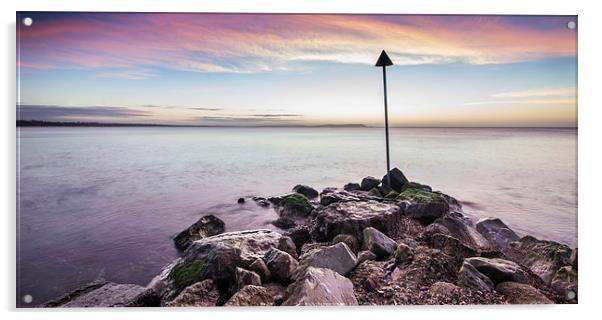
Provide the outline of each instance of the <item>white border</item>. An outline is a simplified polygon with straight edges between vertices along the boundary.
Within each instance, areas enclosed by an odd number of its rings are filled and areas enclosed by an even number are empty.
[[[103,319],[108,316],[120,318],[132,317],[132,312],[143,312],[142,317],[153,319],[164,317],[184,317],[221,318],[227,317],[273,319],[344,317],[349,319],[430,317],[444,319],[506,319],[524,315],[544,319],[571,319],[587,313],[596,314],[600,291],[600,245],[599,227],[601,222],[600,191],[602,158],[600,148],[602,136],[601,130],[600,79],[600,36],[602,13],[594,1],[567,0],[563,1],[539,0],[522,1],[498,0],[479,1],[461,0],[379,0],[363,1],[353,0],[339,1],[317,0],[294,1],[288,0],[252,0],[190,1],[168,0],[163,1],[139,0],[72,1],[66,0],[22,0],[2,2],[3,35],[2,58],[4,74],[1,86],[4,99],[2,119],[2,178],[0,203],[4,204],[3,217],[2,275],[3,279],[0,294],[0,307],[5,316],[22,318],[41,317],[49,319],[80,319],[85,316],[94,319]],[[80,312],[34,311],[15,310],[15,126],[15,14],[16,10],[25,11],[149,11],[172,12],[247,12],[340,13],[501,14],[579,14],[579,218],[580,270],[581,278],[579,292],[579,306],[514,306],[506,307],[484,306],[460,307],[427,307],[413,306],[403,307],[294,309],[288,308],[266,309],[208,309],[156,311],[146,310],[132,310],[88,312],[83,316]]]

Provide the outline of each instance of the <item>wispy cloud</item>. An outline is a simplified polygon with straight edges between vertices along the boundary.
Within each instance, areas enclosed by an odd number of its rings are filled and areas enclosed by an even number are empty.
[[[193,107],[181,106],[165,105],[161,105],[145,104],[147,105],[142,105],[141,107],[147,108],[151,108],[172,109],[184,109],[188,110],[205,111],[219,111],[223,110],[223,108],[205,107]]]
[[[549,88],[529,90],[507,92],[494,94],[490,97],[497,98],[519,98],[542,97],[572,97],[576,96],[576,88],[572,87],[566,87],[564,88],[555,88],[549,89]]]
[[[237,14],[82,14],[73,15],[50,14],[30,27],[19,26],[21,57],[20,66],[27,68],[74,68],[91,70],[101,77],[117,77],[131,79],[142,79],[155,76],[162,69],[202,72],[228,72],[245,73],[268,72],[288,72],[303,69],[316,60],[338,63],[372,64],[379,51],[386,47],[396,64],[429,64],[459,62],[474,64],[505,63],[576,55],[575,31],[564,28],[567,17],[533,17],[516,24],[512,19],[496,16],[428,16],[354,15],[283,15]]]
[[[57,121],[66,121],[80,119],[94,119],[113,118],[117,119],[124,118],[137,118],[151,116],[151,112],[124,107],[104,106],[82,106],[74,107],[50,105],[17,105],[17,120],[34,120]]]

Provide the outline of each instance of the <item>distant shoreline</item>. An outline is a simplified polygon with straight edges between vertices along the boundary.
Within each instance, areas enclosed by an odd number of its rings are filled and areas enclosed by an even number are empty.
[[[91,122],[61,122],[51,121],[29,120],[16,120],[16,127],[171,127],[194,128],[385,128],[380,126],[370,126],[362,124],[335,124],[313,125],[255,125],[251,126],[217,125],[185,125],[142,123],[113,123]],[[576,129],[579,127],[529,126],[392,126],[389,128],[422,129],[434,128],[441,129],[485,129],[489,128],[502,129]]]

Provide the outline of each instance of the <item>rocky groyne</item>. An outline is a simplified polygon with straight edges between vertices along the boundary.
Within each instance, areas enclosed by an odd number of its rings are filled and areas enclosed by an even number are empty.
[[[463,213],[460,201],[420,183],[410,182],[400,170],[390,170],[391,186],[384,185],[385,178],[366,177],[360,183],[350,183],[341,188],[327,188],[319,192],[309,186],[298,185],[288,194],[272,197],[241,198],[238,202],[255,201],[262,207],[274,207],[279,217],[272,223],[283,231],[252,230],[224,233],[225,223],[213,215],[204,216],[174,238],[175,246],[182,251],[181,256],[170,264],[145,287],[131,284],[94,283],[43,305],[48,307],[183,306],[315,306],[429,304],[526,304],[577,303],[577,249],[558,243],[528,236],[520,237],[499,219],[489,218],[474,222]]]

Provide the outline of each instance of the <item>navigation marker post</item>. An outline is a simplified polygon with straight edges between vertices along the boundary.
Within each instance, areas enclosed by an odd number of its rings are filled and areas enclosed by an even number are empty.
[[[387,172],[386,177],[387,175],[387,184],[390,188],[391,186],[389,173],[390,171],[390,166],[389,143],[389,134],[388,121],[387,98],[387,90],[386,71],[386,67],[393,65],[393,63],[385,51],[383,49],[375,65],[377,67],[382,67],[383,73],[384,98],[385,122],[386,147]]]

